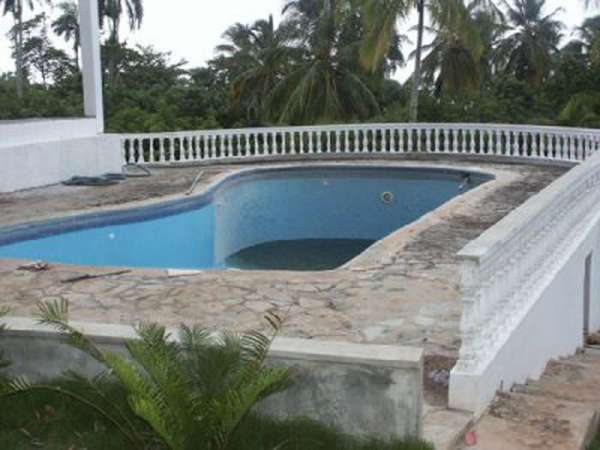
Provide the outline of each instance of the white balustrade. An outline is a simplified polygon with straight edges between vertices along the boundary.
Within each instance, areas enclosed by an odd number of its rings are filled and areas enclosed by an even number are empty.
[[[560,341],[581,342],[581,325],[569,328],[550,330],[550,334],[559,333],[561,337],[555,340],[546,337],[548,324],[543,321],[549,310],[560,307],[556,299],[545,290],[565,267],[583,267],[583,263],[573,260],[574,251],[585,238],[595,246],[597,230],[600,222],[600,153],[590,156],[591,152],[598,149],[598,136],[592,131],[562,131],[558,134],[546,134],[536,129],[543,150],[520,156],[578,161],[588,156],[588,160],[576,167],[528,201],[459,252],[463,306],[460,356],[451,376],[450,393],[451,406],[478,412],[485,408],[498,388],[510,388],[512,383],[525,381],[526,377],[536,377],[549,359],[564,355],[565,347]],[[544,299],[544,309],[538,306],[532,328],[527,329],[533,343],[530,349],[516,330],[522,325],[540,298]],[[572,298],[567,297],[573,316],[579,314],[577,293],[571,292]],[[577,287],[584,276],[582,271],[572,282]],[[527,141],[523,139],[519,152],[523,152]],[[557,153],[552,152],[553,141],[558,147]],[[504,359],[510,353],[509,363]]]
[[[256,158],[271,155],[294,155],[343,153],[347,154],[424,152],[429,153],[473,154],[535,159],[547,159],[576,162],[584,161],[600,147],[600,130],[576,129],[536,126],[481,124],[377,124],[288,127],[154,133],[150,134],[120,135],[125,164],[173,164],[217,160],[231,161]]]
[[[248,159],[268,156],[343,153],[348,154],[371,153],[406,153],[415,152],[488,155],[518,158],[547,159],[576,162],[583,161],[596,151],[600,144],[600,131],[595,130],[517,125],[471,124],[402,124],[331,125],[303,127],[254,128],[230,130],[210,130],[125,135],[120,135],[124,160],[128,164],[173,164],[217,160]]]

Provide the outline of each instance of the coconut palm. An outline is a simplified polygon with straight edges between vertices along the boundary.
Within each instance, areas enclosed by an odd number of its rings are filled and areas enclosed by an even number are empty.
[[[457,15],[456,8],[464,8],[462,1],[434,0],[362,0],[363,15],[367,31],[361,52],[361,60],[364,67],[373,70],[377,67],[381,59],[393,43],[392,37],[397,31],[398,22],[407,18],[410,12],[415,9],[418,16],[416,49],[414,53],[415,67],[411,80],[412,84],[411,97],[409,109],[409,121],[418,121],[419,94],[422,78],[422,60],[425,25],[425,11],[429,11],[431,17],[449,17]],[[473,3],[480,7],[496,9],[492,0],[475,0]]]
[[[483,53],[483,45],[480,34],[473,17],[473,11],[459,0],[447,0],[457,2],[456,6],[448,9],[436,8],[432,10],[431,21],[433,25],[427,29],[436,36],[431,43],[423,47],[423,51],[427,53],[422,64],[424,84],[435,85],[436,94],[451,93],[455,94],[479,90],[481,81],[480,75],[480,63]]]
[[[77,68],[79,68],[79,60],[80,36],[78,5],[72,1],[64,1],[57,5],[61,13],[52,24],[53,31],[59,36],[64,36],[65,41],[68,42],[73,41],[73,47],[74,57]]]
[[[52,0],[0,0],[0,5],[4,15],[11,14],[13,18],[13,28],[14,32],[11,33],[13,41],[15,59],[17,95],[20,99],[23,95],[24,85],[23,54],[23,46],[24,42],[23,29],[23,20],[24,6],[28,6],[31,11],[35,9],[36,4],[40,4],[43,1],[50,5]]]
[[[563,9],[558,8],[545,15],[546,0],[514,0],[512,4],[505,0],[501,0],[507,11],[507,23],[511,30],[508,34],[499,44],[497,50],[498,61],[504,66],[504,70],[514,75],[519,79],[538,86],[548,74],[553,63],[554,56],[558,54],[558,47],[561,37],[561,31],[565,25],[555,18]]]
[[[431,8],[431,26],[426,29],[435,36],[431,43],[423,46],[423,50],[427,53],[423,60],[423,81],[425,85],[434,86],[436,94],[446,93],[459,94],[479,91],[480,95],[491,81],[493,75],[496,70],[493,58],[494,47],[506,29],[501,25],[502,17],[499,11],[482,8],[480,2],[472,1],[466,5],[459,0],[448,0],[456,2],[453,8]]]
[[[130,30],[139,29],[142,23],[144,15],[144,9],[143,0],[98,0],[100,23],[101,27],[104,27],[105,21],[109,21],[109,41],[117,45],[120,41],[120,27],[123,14],[126,13]]]
[[[587,58],[587,60],[593,64],[600,64],[600,16],[594,16],[596,17],[587,18],[580,27],[578,27],[575,31],[577,38],[570,41],[561,51],[561,53],[573,54],[581,58]]]
[[[273,91],[268,100],[268,115],[273,121],[283,123],[316,123],[363,118],[379,111],[376,98],[360,72],[357,62],[358,46],[356,41],[348,41],[342,30],[348,14],[352,14],[345,1],[339,2],[335,0],[317,0],[314,4],[316,8],[309,9],[304,6],[311,2],[300,1],[287,4],[287,10],[290,14],[290,26],[299,25],[304,27],[305,33],[301,39],[303,51],[297,62],[293,63],[289,72]],[[302,7],[307,10],[307,15],[303,18],[303,11]]]
[[[247,121],[252,122],[260,120],[263,114],[266,100],[278,82],[282,79],[285,69],[299,51],[289,45],[292,37],[287,26],[275,27],[273,17],[269,16],[267,20],[258,20],[253,25],[249,26],[238,23],[229,28],[222,36],[228,41],[224,44],[220,45],[215,49],[221,56],[214,62],[225,69],[232,86],[232,95],[236,108],[244,110]]]
[[[584,0],[584,5],[585,3],[586,8],[600,7],[600,0]]]

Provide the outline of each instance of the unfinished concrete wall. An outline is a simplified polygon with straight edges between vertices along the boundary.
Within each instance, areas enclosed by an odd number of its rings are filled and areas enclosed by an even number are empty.
[[[420,437],[422,430],[422,350],[417,348],[367,345],[284,338],[278,338],[271,347],[270,360],[271,364],[289,367],[292,384],[289,389],[266,400],[259,407],[260,412],[280,418],[309,417],[355,435],[373,435],[379,438],[392,437]],[[9,330],[0,337],[0,348],[13,363],[6,373],[12,376],[26,376],[31,380],[37,381],[59,376],[66,370],[74,370],[92,377],[103,368],[83,352],[70,346],[61,336],[36,324],[30,319],[7,319]],[[125,354],[124,339],[134,336],[133,330],[126,326],[75,324],[106,350]]]

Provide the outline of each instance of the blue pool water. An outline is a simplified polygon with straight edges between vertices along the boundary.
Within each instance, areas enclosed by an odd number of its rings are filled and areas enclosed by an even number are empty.
[[[334,268],[351,259],[373,243],[401,227],[410,223],[456,196],[490,179],[487,175],[453,170],[373,167],[356,168],[344,167],[312,167],[247,171],[227,179],[212,188],[204,196],[124,211],[81,216],[34,225],[0,230],[0,257],[34,259],[73,264],[151,268],[181,268],[196,269],[233,267],[255,269],[317,270]]]

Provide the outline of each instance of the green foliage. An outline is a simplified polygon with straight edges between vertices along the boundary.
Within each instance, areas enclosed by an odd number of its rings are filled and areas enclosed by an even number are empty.
[[[80,402],[76,402],[53,390],[23,393],[16,397],[0,397],[0,411],[10,410],[11,414],[0,414],[0,448],[14,450],[30,450],[34,448],[42,448],[46,450],[63,450],[67,449],[80,450],[130,450],[132,446],[119,431],[115,424],[106,421],[104,417]],[[231,450],[305,450],[432,450],[432,447],[421,442],[405,441],[381,442],[374,439],[353,439],[330,428],[308,420],[296,420],[281,422],[250,414],[243,422],[231,440],[229,446]],[[129,407],[121,385],[109,380],[102,390],[110,400],[124,408]],[[77,390],[79,385],[72,385],[65,381],[54,381],[48,386],[65,390]],[[145,450],[165,450],[164,446],[159,442],[151,442]]]
[[[4,355],[4,352],[0,350],[0,369],[4,369],[10,365],[10,361],[7,360]],[[5,316],[9,313],[9,309],[5,307],[0,307],[0,319]],[[6,328],[5,324],[0,324],[0,338],[2,333],[3,332],[4,332]],[[1,374],[0,375],[0,385],[3,381],[3,378]]]
[[[154,442],[161,442],[170,450],[185,450],[195,448],[227,449],[232,437],[255,404],[264,398],[284,388],[287,375],[286,369],[266,367],[266,357],[273,338],[281,326],[279,318],[273,315],[266,317],[275,333],[269,338],[257,332],[239,334],[212,334],[199,327],[181,327],[177,343],[162,325],[144,324],[137,327],[138,338],[126,342],[129,358],[102,350],[77,329],[70,325],[68,302],[40,303],[40,322],[53,327],[68,337],[70,343],[106,367],[106,372],[91,380],[70,373],[63,381],[64,386],[32,384],[23,378],[12,379],[4,388],[4,396],[40,391],[59,393],[87,406],[118,430],[134,448],[146,448]],[[123,398],[127,398],[127,408],[118,402],[112,402],[106,391],[108,377],[117,378]]]
[[[138,28],[144,15],[142,0],[103,0],[100,11],[110,36],[103,45],[104,90],[107,131],[119,133],[173,131],[177,130],[333,122],[408,121],[414,77],[402,85],[388,76],[405,61],[402,51],[405,38],[397,32],[398,18],[407,18],[421,0],[286,0],[283,20],[277,27],[271,17],[246,24],[237,23],[225,31],[223,44],[217,47],[217,56],[204,67],[185,69],[186,61],[171,62],[171,55],[143,46],[130,47],[111,34],[114,26],[123,17],[130,18],[130,26]],[[488,0],[422,0],[427,10],[427,30],[433,39],[423,45],[422,84],[417,92],[420,103],[420,120],[436,122],[475,121],[597,125],[594,102],[584,96],[600,90],[600,15],[586,19],[563,49],[557,49],[563,26],[545,0],[510,0],[492,2]],[[43,14],[19,25],[24,39],[22,60],[25,96],[18,97],[15,74],[0,75],[0,120],[26,117],[79,116],[82,110],[81,78],[76,64],[49,43]],[[75,3],[61,2],[59,14],[51,29],[73,44],[74,54],[78,45]],[[0,0],[10,13],[15,0]]]
[[[591,92],[575,95],[565,106],[559,116],[558,120],[561,125],[583,127],[600,128],[600,95],[596,92]]]

